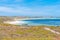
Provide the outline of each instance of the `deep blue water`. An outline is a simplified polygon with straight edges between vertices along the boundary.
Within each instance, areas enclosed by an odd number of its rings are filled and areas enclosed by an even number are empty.
[[[49,25],[60,26],[60,19],[36,19],[32,20],[33,19],[29,20],[24,20],[22,21],[27,22],[23,24],[32,25]]]

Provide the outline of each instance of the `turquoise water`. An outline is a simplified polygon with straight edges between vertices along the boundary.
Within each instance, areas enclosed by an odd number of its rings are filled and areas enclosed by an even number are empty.
[[[30,20],[24,20],[22,21],[26,23],[23,24],[32,25],[49,25],[60,26],[60,19],[32,19]]]

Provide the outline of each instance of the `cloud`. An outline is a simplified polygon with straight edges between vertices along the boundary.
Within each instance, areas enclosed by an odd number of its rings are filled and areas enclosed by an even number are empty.
[[[60,14],[60,7],[59,9],[60,6],[58,5],[53,6],[55,5],[51,6],[47,6],[41,7],[30,8],[26,7],[22,7],[18,6],[20,7],[14,7],[16,8],[12,7],[2,6],[0,6],[0,16],[2,13],[6,15],[13,15],[14,16],[18,15],[22,16],[20,15],[31,16],[59,16]],[[6,14],[6,13],[7,13],[8,14]]]
[[[0,12],[11,13],[28,13],[31,9],[23,7],[16,8],[8,7],[4,7],[0,6]]]

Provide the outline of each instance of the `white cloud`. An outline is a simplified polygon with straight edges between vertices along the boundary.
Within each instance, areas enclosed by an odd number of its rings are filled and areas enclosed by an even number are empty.
[[[31,9],[23,7],[17,8],[5,7],[0,6],[0,12],[11,13],[29,13]]]
[[[0,6],[0,15],[2,11],[6,16],[5,12],[6,13],[9,13],[7,14],[13,13],[13,15],[17,14],[18,15],[22,14],[20,15],[32,16],[41,16],[45,15],[49,16],[49,15],[53,16],[56,15],[60,15],[60,7],[59,9],[60,6],[59,5],[55,6],[47,6],[35,8],[22,7],[18,6],[20,7],[14,7],[16,8],[12,7]]]

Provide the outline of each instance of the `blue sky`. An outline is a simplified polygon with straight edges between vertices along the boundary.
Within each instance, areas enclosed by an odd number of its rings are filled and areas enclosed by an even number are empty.
[[[0,16],[60,16],[60,0],[0,0]]]

